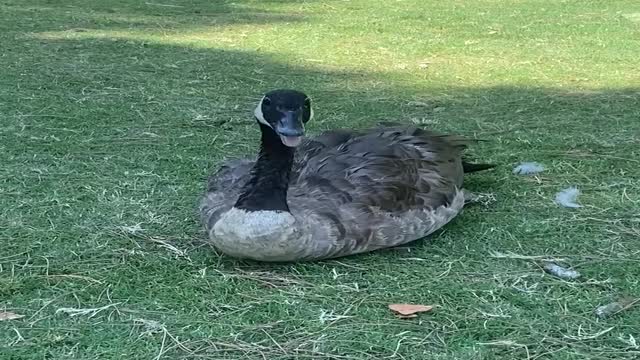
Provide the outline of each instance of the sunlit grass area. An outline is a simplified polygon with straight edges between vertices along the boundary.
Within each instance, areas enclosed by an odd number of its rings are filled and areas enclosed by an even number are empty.
[[[640,357],[640,305],[603,320],[594,315],[594,308],[620,299],[640,297],[640,76],[640,5],[633,1],[380,1],[376,0],[328,1],[66,1],[4,0],[0,6],[0,309],[25,317],[0,321],[0,359],[296,359],[634,359]],[[259,140],[251,109],[266,90],[293,86],[313,97],[317,116],[308,129],[312,134],[336,127],[364,127],[388,119],[486,139],[470,151],[474,158],[499,164],[498,169],[468,177],[467,187],[494,200],[470,207],[443,231],[407,247],[317,263],[276,265],[245,262],[218,255],[204,240],[195,209],[207,175],[225,158],[254,154]],[[386,305],[401,302],[435,305],[434,311],[414,319],[396,319]],[[537,262],[554,258],[583,274],[573,282],[545,274]],[[565,209],[554,204],[554,193],[569,186],[580,188],[582,209]],[[547,169],[537,177],[516,176],[510,171],[521,161],[540,161]]]

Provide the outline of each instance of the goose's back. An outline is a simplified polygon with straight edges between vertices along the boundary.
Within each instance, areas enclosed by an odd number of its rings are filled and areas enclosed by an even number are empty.
[[[308,222],[308,231],[314,234],[315,241],[310,242],[309,257],[324,253],[324,257],[334,257],[399,245],[426,236],[450,221],[462,208],[464,201],[460,189],[463,175],[461,155],[465,145],[465,139],[444,136],[413,127],[391,127],[354,133],[339,145],[324,148],[308,159],[300,170],[295,182],[291,184],[288,198],[292,213],[298,214]]]
[[[434,207],[444,203],[453,195],[455,187],[462,186],[463,173],[461,157],[465,144],[463,139],[443,136],[412,127],[399,127],[370,130],[361,134],[355,134],[337,146],[324,148],[311,157],[297,170],[298,174],[290,189],[292,202],[310,198],[333,199],[333,206],[351,202],[378,207],[383,211],[392,212],[427,206]]]

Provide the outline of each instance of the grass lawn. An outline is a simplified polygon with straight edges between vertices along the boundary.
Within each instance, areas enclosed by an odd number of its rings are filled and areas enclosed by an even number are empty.
[[[486,0],[470,1],[402,0],[265,1],[1,0],[0,9],[0,309],[25,316],[20,319],[0,321],[0,359],[550,359],[638,359],[640,355],[640,305],[605,320],[594,316],[595,307],[625,297],[640,298],[640,2],[631,0]],[[315,99],[316,119],[309,127],[311,134],[339,126],[362,127],[384,120],[400,120],[489,140],[471,150],[475,158],[500,164],[498,169],[468,177],[468,189],[492,194],[496,201],[471,207],[437,234],[408,247],[310,264],[264,264],[240,261],[216,254],[205,242],[195,209],[207,175],[226,157],[255,153],[259,137],[251,111],[264,92],[281,86],[302,89]],[[577,281],[566,281],[544,273],[534,259],[560,259],[583,274]],[[386,305],[400,302],[437,305],[431,313],[407,320],[395,318]],[[563,209],[552,202],[556,192],[573,184],[582,190],[580,209]],[[539,161],[548,167],[539,177],[515,176],[510,171],[520,161]]]

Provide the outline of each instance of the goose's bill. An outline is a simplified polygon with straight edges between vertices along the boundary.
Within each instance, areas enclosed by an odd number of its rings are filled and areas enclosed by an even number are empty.
[[[295,147],[299,146],[302,141],[303,136],[291,136],[279,135],[282,142],[285,146],[291,147]]]
[[[304,125],[301,119],[299,111],[287,111],[282,114],[284,115],[276,124],[274,129],[279,136],[284,145],[290,147],[295,147],[300,145],[305,132]]]

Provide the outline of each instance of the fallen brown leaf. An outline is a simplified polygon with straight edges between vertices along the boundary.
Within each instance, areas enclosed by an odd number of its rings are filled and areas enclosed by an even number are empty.
[[[24,315],[17,314],[12,312],[8,312],[4,311],[6,312],[0,312],[0,321],[7,320],[12,320],[19,319],[24,317]]]
[[[410,318],[417,317],[416,313],[427,312],[432,311],[433,306],[422,305],[414,304],[388,304],[389,309],[395,312],[398,317],[403,318]]]

